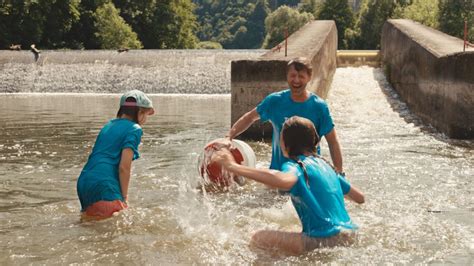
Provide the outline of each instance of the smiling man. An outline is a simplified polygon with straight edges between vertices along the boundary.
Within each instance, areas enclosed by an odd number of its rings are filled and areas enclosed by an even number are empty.
[[[231,140],[249,128],[255,121],[260,120],[263,122],[269,121],[273,124],[272,147],[272,159],[270,167],[272,169],[281,170],[282,164],[288,160],[283,156],[280,146],[280,132],[285,120],[293,116],[298,116],[306,118],[312,121],[315,126],[319,136],[324,136],[327,141],[334,166],[336,171],[343,174],[342,159],[342,154],[332,119],[326,102],[315,94],[306,89],[307,84],[311,80],[312,68],[305,58],[299,58],[289,61],[287,67],[287,81],[290,89],[288,89],[270,94],[259,103],[257,107],[246,113],[235,122],[226,136]]]

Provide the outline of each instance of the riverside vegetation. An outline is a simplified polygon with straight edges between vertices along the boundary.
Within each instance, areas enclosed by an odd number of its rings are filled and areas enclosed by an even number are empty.
[[[67,1],[45,0],[26,1],[12,0],[1,0],[0,5],[0,49],[21,45],[25,49],[33,43],[41,49],[117,49],[121,48],[140,49],[186,49],[203,48],[246,49],[271,48],[283,40],[285,29],[290,35],[311,19],[327,19],[336,21],[339,35],[339,49],[378,49],[382,24],[389,18],[406,18],[414,20],[452,35],[462,38],[464,21],[468,21],[470,41],[474,41],[474,1],[470,0],[237,0],[162,0],[158,1],[134,0],[71,0]]]

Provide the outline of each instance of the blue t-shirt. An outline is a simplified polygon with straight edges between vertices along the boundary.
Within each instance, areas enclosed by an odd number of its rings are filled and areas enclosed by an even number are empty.
[[[267,96],[256,108],[262,122],[269,121],[271,122],[273,127],[272,144],[272,157],[270,169],[280,170],[284,162],[289,160],[282,154],[280,146],[280,133],[285,120],[293,116],[298,116],[306,118],[312,121],[320,137],[321,137],[329,133],[334,127],[327,103],[312,92],[305,102],[296,102],[291,99],[291,93],[290,89],[273,93]]]
[[[336,173],[322,158],[299,156],[300,161],[304,164],[308,175],[309,185],[307,185],[303,170],[295,161],[287,161],[282,167],[282,172],[289,172],[295,175],[298,179],[290,191],[292,202],[297,212],[302,225],[304,235],[312,237],[330,237],[339,233],[343,228],[348,229],[357,229],[356,225],[352,223],[350,218],[345,208],[344,197],[343,195],[348,193],[350,189],[350,185],[346,179]]]
[[[81,203],[82,211],[94,203],[103,200],[109,201],[118,200],[124,200],[121,191],[118,170],[121,158],[122,150],[126,148],[132,149],[134,154],[133,161],[139,157],[138,147],[141,141],[142,129],[139,124],[127,119],[122,119],[118,118],[110,121],[103,127],[98,135],[92,152],[78,179],[77,186],[77,192]]]

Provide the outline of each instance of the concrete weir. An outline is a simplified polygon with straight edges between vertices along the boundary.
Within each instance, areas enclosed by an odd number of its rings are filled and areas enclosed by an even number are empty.
[[[388,80],[412,110],[425,121],[452,138],[463,139],[474,139],[474,49],[470,48],[463,52],[463,41],[459,39],[409,20],[396,19],[387,21],[383,26],[381,49],[382,60]]]
[[[337,29],[334,21],[311,21],[289,37],[287,45],[287,56],[285,56],[285,42],[280,43],[279,48],[275,48],[255,60],[246,60],[232,61],[231,66],[231,124],[235,123],[243,114],[249,111],[257,105],[264,97],[273,92],[288,88],[286,77],[286,68],[287,62],[296,57],[304,57],[311,61],[313,68],[313,76],[311,81],[308,85],[309,90],[315,92],[322,98],[326,98],[336,67],[337,37]],[[264,126],[260,123],[256,123],[240,136],[247,138],[258,139],[271,137],[272,131],[271,127],[268,123]]]

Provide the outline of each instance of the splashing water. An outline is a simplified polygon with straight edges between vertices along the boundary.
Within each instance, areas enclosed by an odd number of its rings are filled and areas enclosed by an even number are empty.
[[[195,189],[201,178],[196,170],[197,161],[205,144],[224,135],[230,126],[230,95],[151,95],[158,111],[144,127],[140,159],[134,162],[130,190],[130,208],[111,219],[97,222],[80,222],[79,205],[75,190],[76,181],[101,126],[115,115],[119,95],[77,94],[23,94],[1,95],[4,108],[0,109],[1,138],[0,149],[0,264],[132,263],[136,264],[207,263],[350,263],[365,264],[395,262],[408,263],[442,263],[469,264],[473,258],[473,170],[474,162],[472,141],[460,142],[449,140],[418,120],[397,97],[378,68],[337,69],[328,100],[343,150],[345,170],[350,181],[365,191],[367,202],[363,205],[347,204],[349,214],[360,227],[356,243],[349,247],[324,248],[296,257],[276,257],[250,250],[248,244],[252,233],[261,229],[301,231],[297,216],[288,198],[252,181],[242,187],[236,186],[225,193],[208,193]],[[271,147],[267,142],[248,142],[257,155],[257,167],[268,167]],[[327,146],[323,142],[323,156],[329,158]]]

